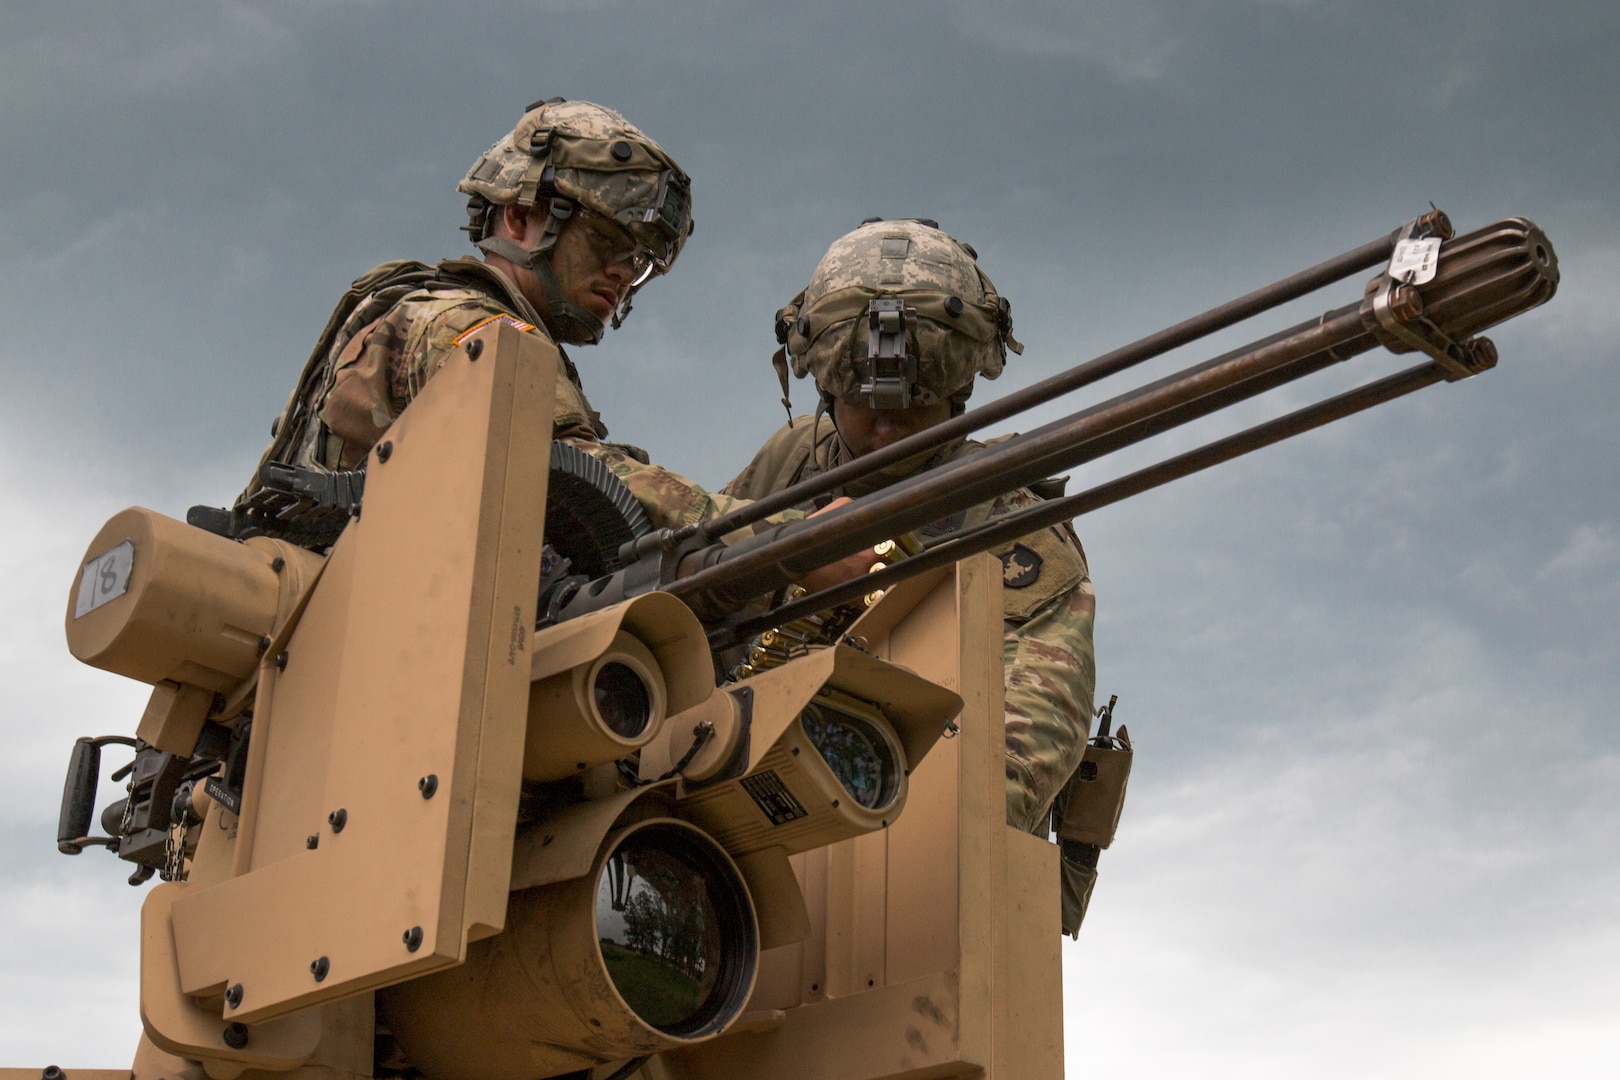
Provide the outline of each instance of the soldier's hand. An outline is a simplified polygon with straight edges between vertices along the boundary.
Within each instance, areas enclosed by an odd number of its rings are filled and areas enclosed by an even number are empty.
[[[797,583],[810,594],[867,574],[875,563],[881,561],[873,549],[868,547],[838,561],[818,568],[798,579]],[[838,508],[851,502],[851,498],[841,497],[810,516],[814,517]]]

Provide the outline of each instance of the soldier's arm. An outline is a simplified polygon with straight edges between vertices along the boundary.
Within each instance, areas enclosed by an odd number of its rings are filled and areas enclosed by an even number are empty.
[[[301,463],[335,469],[355,469],[403,410],[447,360],[465,336],[493,319],[505,319],[522,328],[534,329],[482,297],[436,298],[423,296],[402,301],[351,338],[332,361],[330,379],[316,408],[326,443],[307,454]]]
[[[1004,642],[1005,680],[1005,723],[1008,824],[1029,832],[1036,827],[1083,756],[1092,716],[1096,675],[1093,642],[1095,596],[1088,575],[1050,600],[1023,623],[1008,622]]]
[[[677,528],[717,516],[744,504],[744,500],[711,492],[687,478],[657,465],[642,462],[621,448],[598,441],[576,426],[559,431],[563,441],[575,446],[600,460],[623,481],[640,503],[655,526],[662,528]],[[796,511],[788,511],[760,523],[759,528],[804,516]]]
[[[1085,555],[1071,528],[1059,526],[1038,530],[995,552],[1003,568],[1005,726],[1008,824],[1026,831],[1035,830],[1083,756],[1092,716],[1095,682],[1093,637],[1095,599]],[[989,518],[1040,503],[1038,495],[1023,488],[998,498],[990,507]]]

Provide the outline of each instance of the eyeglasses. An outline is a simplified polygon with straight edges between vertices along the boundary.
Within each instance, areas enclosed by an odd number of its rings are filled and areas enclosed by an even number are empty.
[[[627,270],[632,288],[644,284],[658,269],[657,261],[650,250],[623,227],[600,214],[576,204],[572,215],[579,219],[592,253],[600,259],[604,268],[623,267]]]

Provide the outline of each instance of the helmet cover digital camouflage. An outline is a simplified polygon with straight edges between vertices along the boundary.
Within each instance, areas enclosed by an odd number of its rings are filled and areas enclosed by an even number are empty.
[[[590,102],[555,99],[529,107],[515,128],[481,156],[458,186],[458,190],[473,197],[468,208],[476,241],[488,230],[483,218],[490,204],[533,206],[538,200],[555,197],[569,200],[621,225],[652,254],[656,273],[668,271],[692,230],[689,178],[658,144],[618,113]]]
[[[906,405],[965,400],[977,374],[993,380],[1002,372],[1008,347],[1019,353],[1023,348],[1012,336],[1010,306],[979,267],[973,250],[931,224],[912,219],[869,222],[835,241],[819,263],[807,287],[777,314],[777,336],[797,378],[813,373],[816,384],[825,393],[848,403],[892,407],[873,392],[881,307],[904,309],[903,323],[885,322],[884,327],[902,326],[915,364],[906,366]]]

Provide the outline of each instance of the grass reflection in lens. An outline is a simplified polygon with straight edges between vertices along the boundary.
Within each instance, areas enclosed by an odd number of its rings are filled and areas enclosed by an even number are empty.
[[[800,720],[807,736],[851,797],[867,809],[880,809],[894,800],[898,786],[897,763],[887,742],[874,726],[859,717],[811,704],[801,713]]]
[[[753,919],[735,876],[717,856],[685,830],[654,825],[631,834],[607,860],[597,884],[596,925],[602,956],[617,992],[644,1023],[670,1035],[690,1038],[727,1023],[743,1003],[754,965]]]
[[[614,660],[602,665],[595,675],[593,690],[596,709],[605,723],[615,734],[627,739],[635,739],[643,733],[652,717],[652,700],[647,685],[639,674],[628,665]]]

